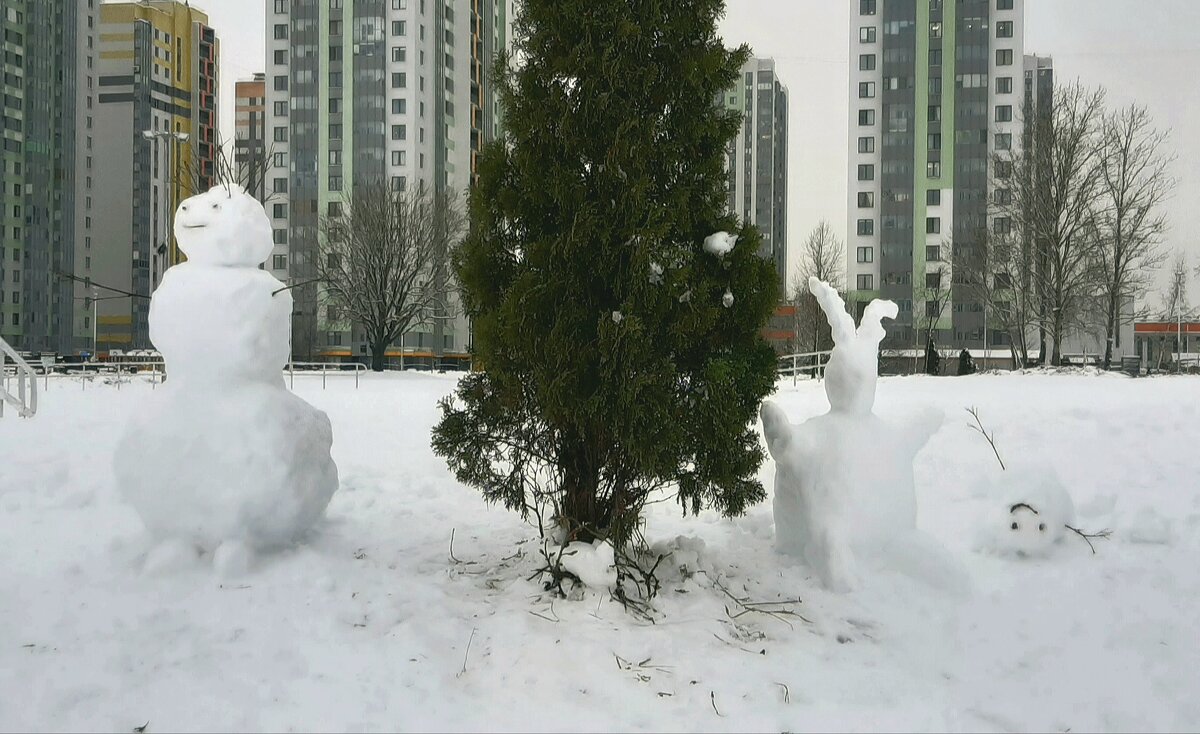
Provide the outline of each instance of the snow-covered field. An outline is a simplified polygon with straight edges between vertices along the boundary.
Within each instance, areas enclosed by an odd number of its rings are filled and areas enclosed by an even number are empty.
[[[352,378],[296,377],[296,392],[331,415],[341,488],[309,544],[261,559],[241,578],[220,578],[205,564],[143,572],[147,542],[137,515],[119,501],[111,461],[120,427],[154,395],[148,383],[111,385],[52,382],[36,419],[0,419],[0,730],[202,730],[963,730],[1194,730],[1200,727],[1200,459],[1200,379],[1054,375],[881,379],[875,412],[897,418],[928,404],[945,409],[948,420],[916,459],[920,525],[959,557],[975,587],[967,598],[951,598],[898,575],[844,596],[823,591],[804,566],[774,553],[770,501],[740,519],[684,518],[670,500],[650,508],[648,539],[685,549],[662,563],[658,622],[641,622],[605,596],[589,592],[582,601],[552,600],[528,577],[540,564],[535,530],[456,483],[428,447],[438,399],[455,386],[450,376],[409,374],[368,377],[356,391]],[[973,550],[988,503],[972,479],[995,462],[987,442],[967,428],[967,406],[976,406],[1006,456],[1045,456],[1069,484],[1083,528],[1115,531],[1093,554],[1071,534],[1050,558],[1020,560]],[[828,409],[820,383],[785,384],[774,398],[795,422]],[[804,616],[747,613],[720,588],[740,598]],[[769,488],[773,465],[761,473]]]

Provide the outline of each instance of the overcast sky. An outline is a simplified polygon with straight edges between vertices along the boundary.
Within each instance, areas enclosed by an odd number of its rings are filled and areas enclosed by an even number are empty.
[[[1026,0],[1026,52],[1053,56],[1058,80],[1080,78],[1085,84],[1106,86],[1111,104],[1146,104],[1160,127],[1172,129],[1172,143],[1179,157],[1174,173],[1180,182],[1169,209],[1171,224],[1168,246],[1187,251],[1193,265],[1200,264],[1200,217],[1189,209],[1200,204],[1200,4],[1194,0]],[[848,77],[850,0],[727,0],[727,15],[720,28],[729,44],[750,43],[756,55],[776,58],[777,72],[790,92],[789,237],[792,251],[821,218],[828,218],[838,234],[844,235],[846,227]],[[207,11],[222,44],[222,136],[232,137],[233,82],[264,68],[264,0],[197,0],[192,4]],[[1200,303],[1200,282],[1193,280],[1192,301]]]

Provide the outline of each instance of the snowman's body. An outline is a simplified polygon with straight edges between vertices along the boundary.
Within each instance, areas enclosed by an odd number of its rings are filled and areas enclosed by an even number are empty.
[[[331,457],[332,431],[328,416],[286,390],[281,371],[288,359],[292,298],[277,279],[257,267],[271,253],[271,226],[260,204],[237,187],[220,186],[184,201],[176,215],[175,235],[189,260],[168,270],[153,296],[149,315],[151,340],[165,357],[169,379],[143,412],[134,417],[118,446],[114,464],[121,492],[139,513],[151,533],[161,540],[184,541],[209,552],[228,542],[259,550],[294,542],[319,519],[338,485],[337,470]]]
[[[943,415],[936,411],[926,411],[904,425],[893,424],[872,413],[877,379],[877,349],[884,332],[880,319],[897,315],[895,304],[878,300],[869,305],[857,331],[839,295],[814,277],[809,285],[832,325],[835,347],[827,366],[825,386],[831,411],[793,426],[781,409],[769,402],[763,404],[762,421],[768,448],[777,465],[773,504],[777,545],[781,551],[802,557],[829,589],[848,590],[858,586],[863,567],[887,567],[919,576],[940,585],[960,586],[957,572],[935,543],[915,530],[917,509],[913,472],[913,457],[941,425]]]

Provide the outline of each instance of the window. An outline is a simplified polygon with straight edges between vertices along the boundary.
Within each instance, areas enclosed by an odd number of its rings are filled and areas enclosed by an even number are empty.
[[[341,88],[343,85],[343,79],[342,72],[331,71],[329,74],[329,88]]]
[[[332,201],[327,203],[327,216],[332,217],[340,217],[342,212],[341,207],[341,202],[336,202]]]
[[[330,191],[342,191],[343,180],[342,176],[338,175],[330,175],[328,179],[328,187]]]
[[[926,234],[938,234],[941,230],[939,217],[926,217]]]
[[[1013,120],[1012,105],[1000,105],[995,107],[995,122],[1009,122]]]
[[[342,140],[342,125],[339,123],[330,123],[328,130],[328,136],[330,140]]]
[[[1012,10],[1014,6],[1013,0],[997,0],[996,7],[997,10]]]
[[[283,203],[275,203],[273,206],[273,217],[279,219],[283,219],[287,217],[286,208],[287,205]]]
[[[942,91],[942,80],[940,76],[929,77],[928,83],[929,93],[931,95],[940,95]]]
[[[1013,53],[1012,49],[998,49],[996,52],[996,66],[1011,66],[1013,63]]]
[[[996,77],[996,93],[1001,94],[1007,94],[1012,92],[1012,77]]]
[[[858,192],[857,197],[857,203],[859,208],[874,208],[874,192]]]
[[[288,90],[288,79],[287,75],[278,75],[274,77],[274,89],[277,91],[284,91]]]
[[[871,126],[875,124],[875,110],[871,109],[861,109],[858,113],[858,121],[860,126]]]
[[[938,133],[928,135],[928,149],[932,151],[939,151],[941,148],[941,134]]]
[[[994,192],[993,198],[995,204],[1003,206],[1006,205],[1010,205],[1012,201],[1012,197],[1011,190],[1002,188],[997,188]]]
[[[877,39],[877,29],[874,27],[867,26],[869,27],[860,27],[860,43],[875,43]]]
[[[273,256],[272,263],[272,270],[286,270],[287,266],[287,258],[286,254],[277,254]]]
[[[942,272],[935,272],[933,273],[927,273],[925,277],[926,283],[926,287],[932,289],[940,289],[942,285]]]
[[[940,246],[926,246],[926,261],[931,262],[937,262],[941,261]]]
[[[400,124],[391,126],[391,139],[399,141],[400,140],[407,140],[407,129],[406,125]]]
[[[407,84],[406,78],[406,73],[402,72],[391,73],[391,88],[406,88]]]
[[[873,247],[866,246],[857,248],[857,263],[873,263]]]
[[[997,161],[995,164],[995,174],[998,179],[1005,179],[1011,177],[1013,165],[1011,161]]]
[[[334,166],[340,166],[342,163],[342,150],[330,150],[328,155],[329,165]]]
[[[276,65],[287,65],[287,50],[283,49],[273,51],[273,60]]]
[[[873,290],[873,275],[869,274],[860,274],[856,276],[856,283],[858,291],[868,291]]]
[[[284,24],[274,24],[274,38],[278,40],[287,39],[288,37],[288,26],[285,22]]]
[[[926,318],[939,318],[941,314],[942,304],[935,300],[926,301]],[[937,274],[938,279],[940,283],[940,274]]]
[[[859,82],[859,98],[875,98],[875,82]]]
[[[873,54],[861,54],[859,57],[859,69],[865,71],[876,70],[876,56]]]
[[[873,153],[875,150],[875,137],[858,137],[858,153]]]
[[[328,102],[328,111],[331,113],[339,113],[341,110],[341,98],[330,98]]]
[[[941,164],[937,161],[931,161],[927,163],[927,177],[932,179],[936,178],[940,178],[941,172]]]
[[[288,139],[288,128],[285,126],[275,126],[273,133],[273,140],[276,142],[286,142]]]
[[[937,122],[941,120],[941,105],[930,105],[928,108],[928,122]]]
[[[340,20],[334,19],[329,21],[329,36],[338,36],[342,35],[342,21]]]
[[[940,21],[930,22],[930,38],[942,38],[942,24]]]
[[[1012,144],[1012,133],[996,133],[994,137],[995,143],[995,149],[999,151],[1006,151],[1011,150]]]
[[[857,177],[859,181],[869,181],[874,180],[875,176],[874,171],[875,167],[871,164],[860,164],[857,168]]]
[[[996,24],[996,34],[997,38],[1012,38],[1014,34],[1014,26],[1013,21],[998,21]]]
[[[277,116],[283,117],[288,115],[288,103],[285,101],[278,101],[274,103],[274,114]]]
[[[406,21],[399,20],[392,22],[392,35],[397,36],[406,36]]]
[[[391,187],[394,192],[402,192],[406,190],[406,186],[407,180],[405,176],[393,176],[391,179]]]
[[[392,47],[391,54],[391,60],[394,62],[402,62],[406,61],[407,54],[406,51],[406,47],[402,46],[398,46],[396,47]]]
[[[941,189],[931,189],[927,191],[927,206],[940,206],[941,202]]]
[[[288,229],[278,228],[273,230],[273,239],[275,244],[287,244],[288,238],[287,239]]]
[[[875,15],[877,10],[876,0],[860,0],[860,15]]]
[[[931,49],[929,52],[929,65],[932,67],[942,65],[942,49]]]
[[[874,234],[874,219],[859,219],[857,222],[857,234],[860,236],[869,236]]]
[[[274,12],[277,14],[287,14],[287,0],[274,0]]]
[[[406,151],[399,150],[397,151],[392,151],[391,158],[392,165],[397,167],[406,165]]]
[[[288,191],[288,179],[285,177],[281,177],[273,179],[273,191],[278,194],[287,193]]]
[[[406,99],[393,99],[391,102],[391,109],[393,114],[404,114],[406,111]]]
[[[273,154],[273,166],[279,168],[283,168],[287,166],[286,153],[282,152],[277,152]]]

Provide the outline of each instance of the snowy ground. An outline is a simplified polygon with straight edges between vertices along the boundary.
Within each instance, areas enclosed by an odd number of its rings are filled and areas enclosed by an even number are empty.
[[[683,518],[670,501],[653,507],[646,532],[651,540],[702,539],[697,575],[666,571],[658,624],[641,622],[601,595],[552,602],[528,576],[538,564],[534,530],[455,483],[427,445],[438,399],[454,387],[450,376],[407,374],[367,378],[356,391],[351,378],[296,377],[296,391],[331,415],[342,485],[312,542],[285,554],[263,559],[244,578],[220,579],[202,565],[149,574],[140,570],[146,544],[137,515],[118,501],[110,460],[119,426],[154,396],[149,384],[108,385],[52,382],[36,419],[0,421],[0,730],[189,730],[870,730],[1194,730],[1200,727],[1200,571],[1195,560],[1200,549],[1200,379],[1056,375],[887,378],[880,382],[876,411],[888,417],[931,403],[947,410],[948,421],[916,459],[921,525],[960,557],[976,587],[968,599],[948,599],[901,577],[844,597],[819,590],[806,569],[773,553],[770,502],[737,520]],[[970,405],[977,406],[1004,453],[1037,452],[1053,460],[1071,485],[1083,527],[1115,530],[1094,557],[1077,537],[1048,559],[1019,561],[972,551],[986,498],[975,496],[971,476],[994,460],[986,443],[966,426]],[[795,422],[827,407],[819,383],[787,384],[776,397]],[[803,600],[786,607],[812,621],[740,612],[713,582],[753,601]]]

